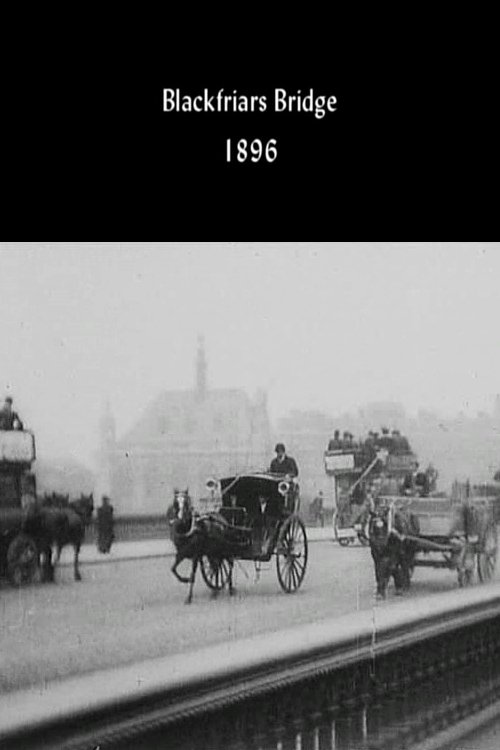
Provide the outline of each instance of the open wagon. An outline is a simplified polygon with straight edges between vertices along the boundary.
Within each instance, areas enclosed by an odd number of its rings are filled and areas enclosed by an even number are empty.
[[[413,566],[444,568],[456,571],[459,587],[472,584],[476,575],[481,582],[491,581],[495,571],[498,551],[498,537],[494,508],[488,498],[472,496],[457,503],[448,498],[427,498],[417,497],[379,498],[379,502],[388,502],[395,510],[402,508],[416,516],[420,528],[418,536],[407,535],[406,539],[414,543],[416,551]]]
[[[281,587],[287,593],[293,593],[301,586],[306,572],[308,553],[308,543],[304,524],[298,514],[300,501],[298,484],[294,480],[288,481],[281,475],[269,473],[248,473],[225,478],[219,481],[209,480],[208,486],[212,492],[217,491],[220,499],[216,511],[223,520],[224,555],[216,557],[204,556],[201,562],[202,575],[207,586],[214,590],[222,589],[226,585],[234,560],[253,560],[257,571],[274,556],[276,560],[277,577]]]

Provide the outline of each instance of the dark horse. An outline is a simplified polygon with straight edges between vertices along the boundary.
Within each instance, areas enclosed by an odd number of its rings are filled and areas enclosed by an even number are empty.
[[[228,523],[216,513],[211,513],[197,517],[193,510],[191,499],[187,491],[177,493],[174,500],[171,524],[171,538],[176,548],[176,557],[171,571],[181,583],[189,583],[189,590],[185,604],[191,603],[193,595],[193,589],[198,565],[203,563],[201,558],[206,557],[213,569],[221,565],[223,560],[227,561],[229,570],[228,581],[229,591],[232,596],[234,592],[232,577],[233,563],[228,550],[227,541]],[[177,571],[179,564],[186,559],[192,560],[191,576],[187,577],[181,576]]]
[[[409,590],[412,570],[414,566],[414,560],[417,549],[415,543],[406,536],[418,536],[420,529],[418,517],[414,514],[404,509],[397,509],[392,505],[379,507],[370,511],[369,530],[369,537],[371,552],[374,563],[378,598],[385,598],[389,579],[393,577],[397,596]]]
[[[43,532],[44,542],[42,546],[43,568],[43,576],[45,580],[54,581],[54,566],[52,562],[52,548],[55,547],[56,552],[55,563],[58,564],[63,547],[69,544],[73,546],[74,552],[74,579],[80,582],[81,576],[78,565],[80,549],[84,539],[86,526],[90,523],[94,507],[93,495],[86,496],[82,494],[79,499],[70,502],[67,496],[60,496],[53,494],[45,504],[42,499],[42,505],[39,511]]]

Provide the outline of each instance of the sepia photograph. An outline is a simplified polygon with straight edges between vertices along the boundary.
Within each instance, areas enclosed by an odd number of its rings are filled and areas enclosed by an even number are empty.
[[[0,749],[9,750],[497,750],[500,746],[500,572],[497,564],[500,511],[500,242],[1,242],[0,247],[0,320],[3,339],[0,377]]]

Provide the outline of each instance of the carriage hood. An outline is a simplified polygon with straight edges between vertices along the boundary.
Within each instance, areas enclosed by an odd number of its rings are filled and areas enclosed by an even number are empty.
[[[279,492],[279,486],[285,479],[284,475],[271,473],[261,472],[263,473],[248,473],[224,478],[220,480],[221,491],[223,495],[233,493],[237,495],[250,493],[255,494],[282,496]]]

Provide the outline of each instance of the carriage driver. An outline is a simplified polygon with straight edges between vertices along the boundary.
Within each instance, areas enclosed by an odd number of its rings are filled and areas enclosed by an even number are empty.
[[[264,503],[261,498],[261,507],[263,519],[262,542],[262,553],[267,555],[274,542],[275,533],[278,525],[278,514],[276,502],[273,498]],[[292,457],[287,455],[284,443],[278,443],[275,447],[276,457],[272,461],[270,465],[270,472],[276,474],[283,475],[284,480],[296,481],[299,472],[296,461]]]
[[[272,460],[270,467],[270,472],[278,474],[287,475],[291,478],[296,478],[299,472],[296,461],[292,457],[287,455],[285,446],[282,442],[275,445],[276,458]]]

